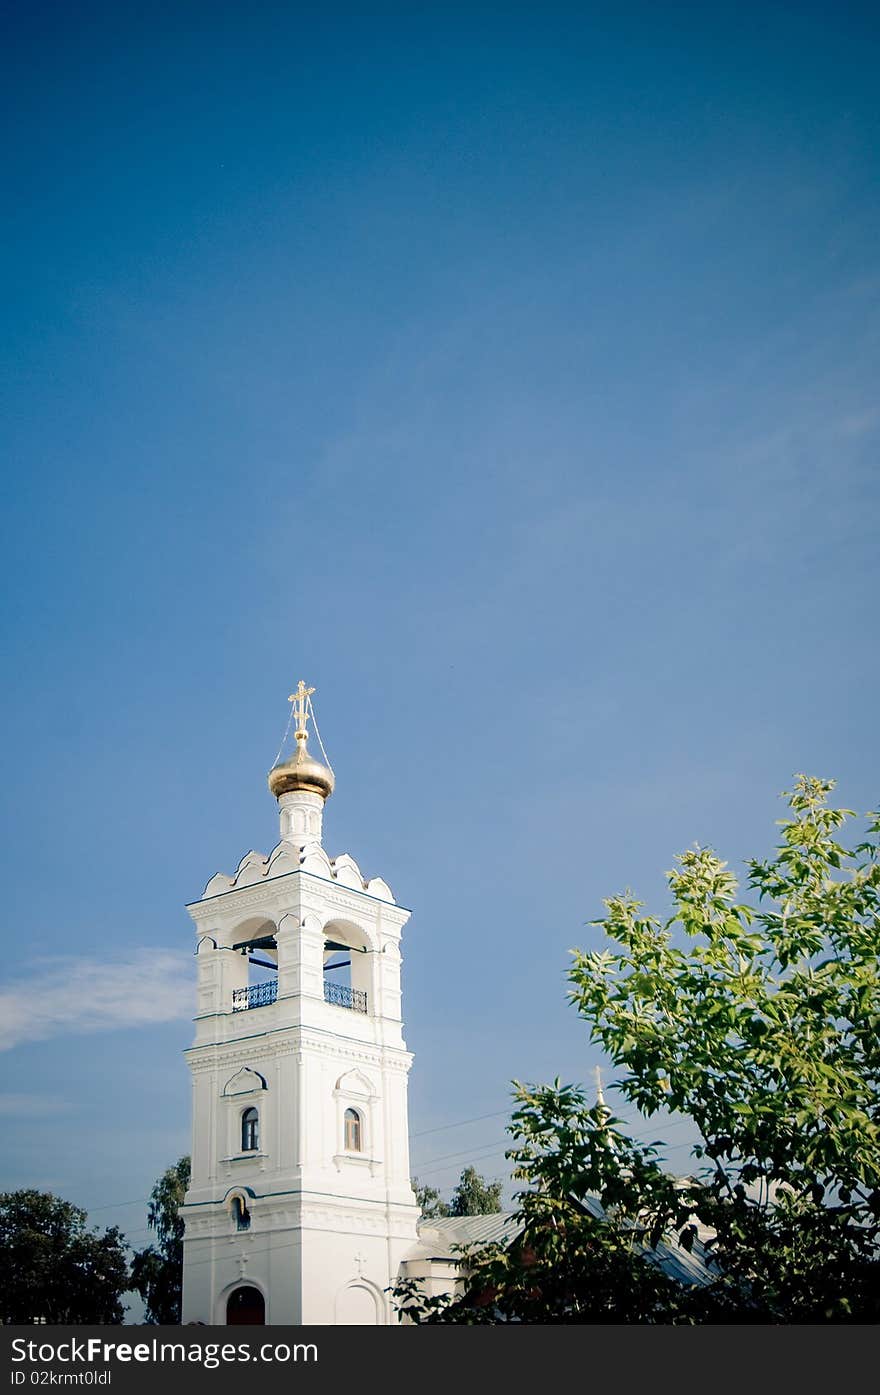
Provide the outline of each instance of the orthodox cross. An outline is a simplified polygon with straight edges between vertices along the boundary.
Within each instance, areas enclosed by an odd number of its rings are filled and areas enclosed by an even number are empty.
[[[315,687],[307,687],[304,681],[300,678],[296,692],[291,694],[288,699],[293,705],[293,714],[296,718],[297,723],[295,732],[295,736],[298,740],[305,739],[307,735],[307,725],[309,697],[315,691]]]

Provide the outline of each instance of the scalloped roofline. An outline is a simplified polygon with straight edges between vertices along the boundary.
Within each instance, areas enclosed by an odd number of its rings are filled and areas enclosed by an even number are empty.
[[[238,887],[232,886],[226,890],[198,898],[192,902],[185,903],[185,908],[189,909],[223,897],[253,891],[256,886],[266,887],[292,876],[308,876],[336,889],[371,900],[380,905],[390,906],[412,914],[411,909],[394,900],[390,901],[337,881],[319,876],[315,873],[299,868],[271,878],[262,879],[257,883],[250,883]]]

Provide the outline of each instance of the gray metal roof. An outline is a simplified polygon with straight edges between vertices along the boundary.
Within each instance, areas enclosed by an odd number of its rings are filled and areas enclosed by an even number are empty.
[[[507,1245],[520,1233],[522,1226],[512,1213],[499,1212],[486,1215],[424,1219],[419,1222],[419,1236],[422,1246],[431,1249],[435,1258],[458,1258],[453,1253],[453,1246],[487,1245],[496,1242]],[[653,1249],[645,1249],[646,1258],[655,1263],[670,1277],[684,1284],[705,1285],[712,1281],[716,1274],[708,1265],[709,1256],[700,1242],[696,1241],[690,1253],[673,1239],[664,1239]],[[585,1197],[582,1202],[593,1215],[600,1219],[603,1215],[603,1208],[596,1197]]]
[[[487,1245],[495,1242],[510,1243],[522,1228],[515,1220],[512,1214],[499,1212],[484,1215],[460,1217],[446,1217],[419,1221],[419,1237],[422,1242],[437,1242],[443,1254],[450,1254],[450,1246],[480,1244]]]

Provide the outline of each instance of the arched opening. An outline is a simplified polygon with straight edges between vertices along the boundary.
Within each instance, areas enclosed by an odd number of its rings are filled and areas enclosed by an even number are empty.
[[[233,992],[233,1011],[239,1011],[271,1005],[276,1000],[278,960],[275,922],[252,917],[237,928],[231,948],[241,957],[236,976],[238,981]]]
[[[231,1212],[235,1228],[240,1231],[249,1229],[251,1221],[250,1214],[245,1200],[242,1196],[236,1195],[232,1197],[231,1206]]]
[[[241,1152],[257,1151],[259,1147],[259,1117],[258,1110],[252,1106],[243,1111],[241,1118]]]
[[[364,1013],[369,1012],[370,966],[370,950],[364,933],[356,926],[348,922],[334,921],[325,925],[324,968],[324,999],[333,1005]]]
[[[226,1321],[228,1325],[265,1325],[265,1303],[262,1293],[252,1286],[241,1286],[231,1293],[227,1301]]]

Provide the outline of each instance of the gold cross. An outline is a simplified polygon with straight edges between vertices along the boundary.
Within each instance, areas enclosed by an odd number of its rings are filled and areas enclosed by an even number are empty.
[[[314,693],[315,688],[306,686],[305,682],[301,679],[298,684],[296,692],[290,695],[288,700],[294,704],[294,710],[297,720],[295,735],[297,739],[305,739],[307,732],[307,706],[310,695]]]

